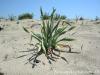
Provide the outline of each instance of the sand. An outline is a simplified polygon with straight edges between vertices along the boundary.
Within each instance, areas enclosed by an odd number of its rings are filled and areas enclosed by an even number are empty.
[[[30,26],[35,32],[39,33],[40,29],[40,23],[42,22],[35,20],[23,20],[18,22],[20,23],[18,24],[17,25],[17,21],[2,21],[0,22],[0,26],[4,28],[1,32],[0,30],[0,72],[4,73],[6,75],[100,75],[100,38],[100,24],[96,24],[98,23],[95,21],[93,21],[87,20],[82,23],[80,20],[78,23],[72,23],[77,27],[72,31],[70,32],[65,34],[64,36],[68,36],[76,39],[75,41],[67,43],[68,44],[72,47],[72,51],[75,52],[79,52],[78,54],[76,53],[62,53],[61,55],[65,57],[68,61],[70,63],[67,63],[64,61],[60,59],[57,60],[57,62],[53,62],[53,63],[51,66],[48,62],[45,56],[43,55],[41,55],[38,59],[42,60],[40,61],[42,62],[38,63],[36,67],[34,68],[33,69],[31,64],[25,64],[27,61],[27,59],[29,56],[23,58],[17,59],[16,58],[21,55],[24,54],[19,52],[19,51],[23,51],[29,49],[27,48],[31,48],[30,47],[28,43],[30,42],[30,35],[25,32],[22,27],[26,27],[30,29]],[[36,43],[36,40],[33,40],[33,43]]]

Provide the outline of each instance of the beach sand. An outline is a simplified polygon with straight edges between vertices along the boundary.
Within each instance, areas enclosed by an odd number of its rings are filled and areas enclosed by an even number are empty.
[[[73,52],[80,52],[78,53],[62,53],[61,55],[65,57],[68,61],[70,63],[67,63],[64,61],[60,59],[57,60],[57,62],[52,62],[52,65],[49,64],[45,56],[43,55],[42,55],[37,59],[39,59],[42,61],[36,65],[38,66],[34,66],[36,67],[34,68],[33,69],[31,64],[25,64],[27,61],[27,59],[29,56],[17,59],[16,58],[21,55],[23,55],[23,53],[18,52],[20,51],[24,51],[31,47],[29,45],[28,43],[30,43],[30,35],[26,33],[23,29],[23,26],[29,28],[30,30],[30,26],[35,32],[39,33],[40,29],[40,23],[42,22],[35,20],[23,20],[18,22],[20,23],[18,24],[17,25],[17,21],[2,21],[0,22],[0,26],[4,28],[4,29],[0,31],[0,72],[4,73],[6,75],[100,75],[100,38],[100,24],[96,24],[96,22],[94,21],[86,20],[82,25],[81,22],[79,22],[74,24],[72,24],[76,26],[76,28],[70,32],[67,33],[63,36],[68,36],[76,39],[76,40],[72,42],[66,43],[64,44],[69,44],[71,47]],[[33,43],[36,43],[36,40],[33,40]]]

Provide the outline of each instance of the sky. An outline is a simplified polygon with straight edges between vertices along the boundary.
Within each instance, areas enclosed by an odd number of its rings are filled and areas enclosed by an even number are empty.
[[[51,12],[53,7],[56,8],[56,12],[62,15],[66,15],[69,18],[75,18],[77,16],[82,16],[86,18],[96,18],[94,17],[99,16],[100,18],[100,0],[0,0],[0,16],[8,17],[6,16],[10,15],[14,15],[17,16],[23,13],[34,13],[34,17],[35,19],[39,19],[40,17],[40,7],[42,7],[44,11],[48,12],[49,13]]]

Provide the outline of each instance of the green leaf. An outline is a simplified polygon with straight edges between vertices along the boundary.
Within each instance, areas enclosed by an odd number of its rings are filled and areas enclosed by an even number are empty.
[[[63,41],[74,41],[75,39],[68,38],[64,38],[59,40],[58,39],[57,43]]]
[[[51,14],[51,20],[52,18],[53,17],[56,10],[56,9],[53,8],[53,10]]]
[[[46,30],[47,28],[44,21],[41,22],[43,22],[41,32],[42,30],[41,34],[42,32],[42,36],[46,37]]]
[[[42,39],[42,45],[41,45],[43,50],[46,56],[46,49],[44,45],[44,41]]]
[[[56,10],[56,9],[53,8],[53,10],[50,16],[50,19],[52,23],[54,19],[52,18],[54,18],[54,14]]]
[[[24,31],[28,33],[30,32],[24,27],[23,26]]]
[[[73,26],[66,31],[70,31],[76,27],[74,26]]]
[[[72,25],[68,22],[64,21],[62,23],[63,26],[64,24],[65,23],[70,26]]]
[[[63,31],[66,29],[66,26],[58,29],[57,29],[53,36],[54,38],[57,37],[58,37],[65,33],[67,31]]]
[[[66,25],[65,27],[59,28],[57,31],[58,34],[62,33],[67,27]]]
[[[40,34],[35,34],[33,31],[32,33],[32,37],[33,37],[39,41],[40,43],[42,39],[42,38]]]
[[[58,26],[59,25],[61,20],[59,20],[55,26],[52,31],[52,33],[57,30]]]
[[[41,17],[43,17],[43,14],[42,7],[40,7]]]

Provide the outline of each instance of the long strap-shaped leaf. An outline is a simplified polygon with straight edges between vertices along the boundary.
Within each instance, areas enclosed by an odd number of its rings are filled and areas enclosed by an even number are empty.
[[[41,36],[40,34],[36,34],[33,32],[32,31],[32,36],[40,42],[41,42],[42,37]]]
[[[74,41],[76,39],[67,38],[63,38],[59,40],[55,43],[58,43],[62,41]]]
[[[41,45],[43,50],[46,56],[46,47],[45,49],[43,38],[42,40],[42,44]]]
[[[70,31],[74,29],[75,27],[76,26],[72,26],[66,31]]]
[[[24,27],[23,26],[24,31],[28,33],[30,32]]]
[[[56,31],[61,20],[61,18],[54,27],[52,31],[52,34],[55,30],[56,33]]]

